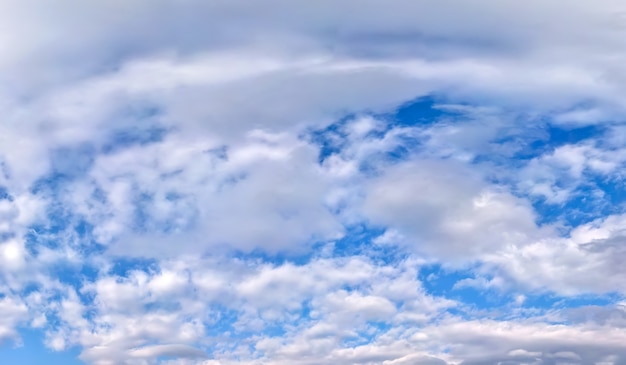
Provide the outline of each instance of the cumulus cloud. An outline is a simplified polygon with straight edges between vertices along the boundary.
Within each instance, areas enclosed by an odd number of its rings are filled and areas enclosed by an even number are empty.
[[[408,235],[407,239],[414,244],[416,250],[439,257],[452,258],[461,257],[468,261],[474,256],[502,247],[522,245],[532,241],[534,235],[539,234],[532,209],[527,203],[505,192],[498,191],[497,187],[491,188],[470,170],[453,162],[443,161],[432,162],[427,160],[394,167],[371,185],[364,206],[365,213],[372,222],[395,228]]]

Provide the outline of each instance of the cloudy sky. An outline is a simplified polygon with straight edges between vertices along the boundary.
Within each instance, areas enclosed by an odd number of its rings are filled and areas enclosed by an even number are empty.
[[[626,3],[622,0],[298,0],[0,0],[0,362],[8,364],[169,365],[626,365],[626,69]]]

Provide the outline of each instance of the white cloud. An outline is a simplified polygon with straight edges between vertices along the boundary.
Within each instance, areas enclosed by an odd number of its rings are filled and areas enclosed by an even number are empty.
[[[588,142],[574,145],[567,144],[534,159],[528,163],[518,176],[520,188],[533,195],[542,197],[551,204],[563,203],[570,199],[575,189],[587,183],[588,178],[584,175],[599,176],[615,176],[615,170],[621,167],[626,160],[623,148],[603,148],[594,146]]]
[[[6,1],[0,2],[0,194],[8,196],[0,201],[0,340],[17,339],[19,326],[29,323],[47,332],[46,345],[57,350],[80,345],[84,361],[96,364],[155,364],[161,356],[181,357],[170,364],[400,364],[577,362],[581,363],[624,362],[622,318],[548,325],[543,317],[524,320],[467,319],[446,310],[464,304],[426,294],[417,277],[424,261],[475,267],[474,276],[453,286],[573,294],[624,292],[623,214],[598,185],[622,182],[625,72],[624,1],[476,1],[471,3],[395,0],[342,1],[161,1]],[[553,205],[564,204],[592,184],[592,222],[539,225],[540,214],[531,203],[538,197]],[[604,136],[556,147],[513,161],[539,141],[546,142],[546,121],[560,128],[611,124]],[[449,114],[414,126],[397,126],[386,114],[404,102],[429,94],[446,102],[437,108]],[[351,119],[326,135],[339,150],[319,163],[320,147],[309,135],[350,114]],[[121,275],[113,273],[129,256],[158,259],[150,266]],[[386,229],[380,237],[344,236],[361,226]],[[358,241],[359,256],[341,252],[342,239]],[[271,262],[283,254],[303,264]],[[376,250],[402,257],[380,258]],[[520,294],[514,300],[522,307],[527,296]],[[388,157],[399,149],[407,153],[400,158]],[[600,217],[608,205],[615,214]]]
[[[624,255],[622,230],[618,223],[623,219],[622,215],[609,217],[579,226],[571,232],[570,238],[551,238],[540,240],[523,247],[513,247],[486,255],[483,259],[488,263],[496,264],[505,277],[510,277],[530,288],[548,290],[566,294],[625,292],[624,284],[619,278],[624,274],[620,263]]]
[[[18,298],[7,296],[2,293],[4,295],[0,299],[0,310],[3,314],[0,320],[0,342],[4,343],[5,341],[10,340],[19,341],[19,335],[15,327],[26,320],[28,315],[28,309],[24,303]]]
[[[378,266],[364,257],[340,259],[318,259],[304,265],[285,264],[274,266],[252,262],[227,261],[223,259],[188,259],[163,263],[158,272],[134,271],[127,277],[103,276],[93,284],[86,283],[80,293],[94,296],[93,304],[83,303],[73,290],[65,291],[64,298],[53,310],[63,325],[49,334],[48,344],[53,348],[62,349],[73,344],[80,344],[84,349],[81,358],[90,363],[101,364],[112,362],[131,364],[140,358],[151,364],[158,355],[178,353],[198,356],[205,346],[217,346],[219,350],[210,355],[233,361],[229,342],[239,338],[252,345],[255,352],[243,349],[240,355],[251,360],[261,356],[269,360],[274,356],[297,360],[299,355],[312,359],[327,351],[338,351],[327,359],[369,356],[389,358],[398,352],[399,348],[386,355],[350,354],[341,342],[357,340],[363,336],[377,336],[386,331],[377,329],[370,322],[426,323],[430,317],[453,305],[451,301],[431,297],[425,294],[416,276],[415,262],[409,261],[392,266]],[[278,325],[285,330],[284,337],[265,337],[264,330]],[[235,318],[221,323],[219,307],[233,311]],[[221,333],[205,338],[207,330],[213,326]],[[189,280],[179,277],[181,269],[190,274]],[[314,343],[316,347],[307,349],[308,342]],[[303,308],[308,308],[309,314],[304,314]]]
[[[453,161],[420,160],[413,162],[403,163],[390,168],[379,178],[372,181],[368,188],[363,210],[366,217],[374,224],[379,224],[398,230],[406,236],[406,240],[419,252],[439,258],[457,260],[471,260],[483,254],[507,246],[522,246],[541,235],[540,229],[536,226],[534,212],[527,202],[482,181],[480,175],[463,165]]]

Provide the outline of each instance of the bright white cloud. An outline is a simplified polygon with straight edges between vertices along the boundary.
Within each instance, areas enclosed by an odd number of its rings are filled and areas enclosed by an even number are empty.
[[[483,182],[473,171],[455,162],[426,160],[395,166],[381,178],[374,181],[368,190],[364,208],[365,215],[375,224],[381,224],[400,231],[418,252],[448,259],[471,260],[477,256],[503,247],[525,245],[541,234],[535,223],[535,216],[528,203]]]

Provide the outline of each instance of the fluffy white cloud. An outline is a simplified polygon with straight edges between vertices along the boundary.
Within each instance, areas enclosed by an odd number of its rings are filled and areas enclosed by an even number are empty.
[[[116,363],[154,362],[157,357],[166,355],[186,357],[221,356],[226,361],[239,352],[250,360],[286,356],[295,360],[300,354],[306,358],[344,347],[342,341],[362,341],[363,336],[378,336],[382,330],[372,324],[391,320],[398,323],[425,323],[433,316],[456,303],[427,295],[416,278],[416,261],[406,261],[397,265],[378,266],[363,256],[343,259],[317,259],[305,265],[272,265],[216,259],[173,261],[163,264],[158,272],[133,271],[127,277],[103,276],[92,284],[87,283],[81,290],[84,295],[93,296],[93,303],[85,303],[71,290],[66,290],[62,301],[51,309],[64,325],[49,334],[49,345],[59,350],[76,343],[83,346],[82,360],[97,364]],[[286,337],[265,337],[261,335],[275,326],[281,327]],[[231,353],[236,338],[252,346],[252,352],[245,346]],[[228,310],[235,314],[234,319],[220,319]],[[217,335],[206,336],[213,326],[220,328]],[[204,352],[206,345],[219,349],[212,354]],[[307,348],[307,343],[317,343],[316,348]]]
[[[519,199],[495,186],[491,187],[487,184],[473,171],[464,166],[453,161],[441,161],[426,160],[400,164],[391,168],[381,177],[373,181],[368,190],[364,205],[365,214],[373,224],[382,224],[398,231],[420,252],[440,258],[471,260],[483,254],[509,246],[523,246],[541,235],[541,230],[535,225],[535,216],[531,207],[526,201]]]
[[[10,339],[14,340],[19,339],[19,335],[15,327],[20,324],[27,318],[28,313],[28,309],[24,303],[18,298],[7,296],[3,293],[2,299],[0,299],[0,309],[3,313],[3,317],[0,321],[0,342],[4,342]]]

